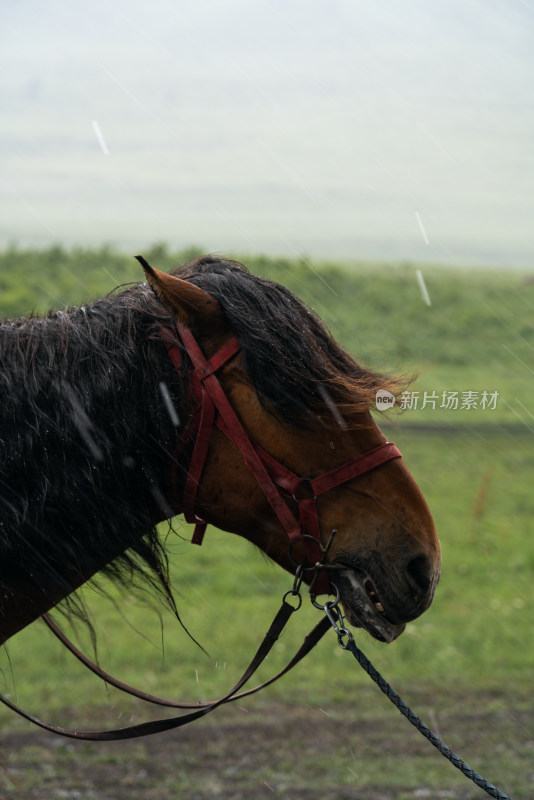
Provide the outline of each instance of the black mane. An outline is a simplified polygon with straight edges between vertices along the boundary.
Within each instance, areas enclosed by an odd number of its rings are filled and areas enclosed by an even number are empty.
[[[305,425],[313,418],[324,417],[323,424],[339,424],[339,414],[332,413],[335,406],[346,419],[345,424],[358,423],[359,415],[374,404],[377,389],[384,388],[396,393],[400,390],[397,380],[371,371],[359,365],[332,337],[316,314],[283,286],[252,274],[239,263],[205,255],[175,270],[174,274],[203,288],[219,300],[229,323],[242,345],[245,368],[257,392],[268,408],[275,411],[282,420],[297,425]]]
[[[79,564],[97,569],[104,554],[110,563],[106,573],[128,585],[140,577],[159,590],[173,606],[165,554],[156,532],[155,521],[176,511],[164,479],[178,437],[161,396],[160,383],[166,383],[182,423],[188,421],[187,374],[177,375],[160,340],[157,324],[171,319],[145,283],[80,308],[50,313],[47,317],[5,321],[0,324],[0,586],[0,611],[19,581],[33,586],[36,592],[68,594]],[[205,256],[178,269],[173,273],[207,290],[220,301],[229,324],[242,344],[246,371],[266,407],[291,424],[306,425],[320,414],[331,424],[339,424],[331,409],[336,406],[348,420],[370,406],[377,388],[391,386],[381,377],[358,366],[332,339],[315,315],[283,287],[249,273],[238,263]]]

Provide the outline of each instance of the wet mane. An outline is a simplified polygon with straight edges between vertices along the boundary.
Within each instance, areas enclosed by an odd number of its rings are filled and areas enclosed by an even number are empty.
[[[306,425],[320,417],[323,424],[332,425],[345,424],[349,427],[360,422],[362,412],[374,407],[377,390],[384,389],[396,395],[404,386],[401,379],[383,375],[360,366],[333,338],[316,314],[283,286],[252,274],[238,262],[220,259],[214,256],[203,256],[175,270],[173,274],[200,286],[219,300],[230,325],[241,343],[245,358],[244,365],[254,387],[267,407],[275,410],[280,419],[296,425]]]
[[[146,287],[140,286],[81,307],[0,323],[0,515],[0,589],[17,579],[35,584],[34,591],[45,593],[53,585],[59,593],[70,591],[68,575],[79,563],[100,565],[104,554],[109,554],[109,562],[104,571],[115,581],[130,587],[135,582],[163,593],[172,606],[165,553],[151,519],[162,489],[154,466],[165,457],[170,434],[167,414],[159,410],[158,381],[165,380],[177,397],[183,396],[182,386],[160,347],[150,336],[156,317],[169,318]]]

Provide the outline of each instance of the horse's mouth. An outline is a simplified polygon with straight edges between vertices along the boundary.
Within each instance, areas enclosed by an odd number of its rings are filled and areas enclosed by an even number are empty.
[[[354,626],[363,628],[377,640],[388,643],[397,638],[405,629],[405,623],[393,623],[388,619],[386,610],[379,593],[369,575],[349,569],[339,570],[334,580],[339,589],[341,600],[346,617],[349,623]]]

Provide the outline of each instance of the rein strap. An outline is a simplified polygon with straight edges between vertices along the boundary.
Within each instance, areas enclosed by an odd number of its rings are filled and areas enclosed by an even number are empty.
[[[240,678],[230,691],[218,700],[210,703],[182,704],[163,700],[146,695],[143,699],[174,707],[196,709],[184,715],[154,720],[130,726],[104,731],[83,731],[65,728],[47,723],[23,710],[6,698],[0,695],[0,702],[27,720],[52,733],[74,739],[96,741],[112,741],[130,739],[180,728],[206,715],[222,705],[253,693],[270,684],[286,673],[302,659],[317,643],[331,626],[329,621],[325,616],[306,638],[303,644],[286,668],[264,684],[246,692],[239,693],[241,689],[254,674],[269,654],[292,615],[300,606],[294,607],[284,600],[252,660]],[[138,696],[142,694],[108,675],[105,679],[112,678],[110,682],[118,688]],[[89,667],[89,660],[69,642],[68,649]],[[45,621],[58,636],[56,625],[45,615]],[[97,669],[90,668],[102,677],[107,674],[94,665]],[[60,632],[59,639],[65,643],[66,637]]]

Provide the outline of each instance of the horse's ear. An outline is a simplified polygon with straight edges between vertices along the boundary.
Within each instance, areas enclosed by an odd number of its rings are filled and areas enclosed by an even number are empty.
[[[219,328],[223,323],[223,315],[221,307],[217,300],[205,290],[175,276],[162,272],[151,267],[142,256],[135,256],[142,266],[149,284],[159,299],[177,320],[189,328],[197,328],[204,331],[208,329]]]

